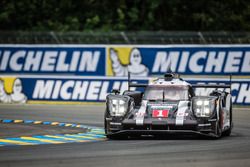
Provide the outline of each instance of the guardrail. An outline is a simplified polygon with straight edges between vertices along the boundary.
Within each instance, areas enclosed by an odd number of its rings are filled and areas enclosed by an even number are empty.
[[[250,32],[193,32],[186,31],[182,32],[178,31],[149,31],[127,32],[77,32],[30,32],[16,31],[12,32],[0,31],[0,44],[250,44]]]

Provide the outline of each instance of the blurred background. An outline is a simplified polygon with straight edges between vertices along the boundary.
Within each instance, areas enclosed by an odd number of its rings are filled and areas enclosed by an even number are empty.
[[[53,1],[47,0],[23,0],[19,1],[11,0],[0,0],[0,43],[23,43],[38,44],[42,43],[46,44],[50,43],[83,44],[225,44],[241,44],[250,42],[250,4],[248,0],[223,0],[219,1],[215,0],[167,0],[111,0],[107,1],[99,0],[57,0]]]
[[[68,166],[81,167],[85,165],[89,167],[104,166],[116,167],[141,166],[146,167],[159,166],[173,166],[177,167],[198,166],[247,167],[250,163],[250,46],[250,0],[0,0],[0,166],[12,166],[25,167],[30,166],[43,167]],[[138,83],[149,83],[153,77],[162,76],[171,69],[192,84],[231,84],[231,89],[225,90],[232,93],[234,127],[231,137],[226,137],[220,140],[178,137],[162,139],[125,140],[84,143],[82,136],[77,136],[68,135],[76,132],[64,126],[71,126],[86,125],[95,130],[87,140],[98,141],[92,136],[98,136],[105,139],[103,131],[106,96],[113,89],[118,89],[122,92],[128,89],[127,73],[130,72],[132,80]],[[196,95],[209,95],[212,89],[207,88],[196,91]],[[36,143],[49,145],[33,146],[7,147],[11,145],[27,145]],[[49,123],[57,124],[63,127],[53,128]],[[39,129],[32,129],[36,126],[30,123],[39,124]],[[69,144],[50,144],[58,141]],[[80,129],[81,135],[86,135],[84,129]],[[28,123],[27,128],[21,122]],[[62,133],[66,135],[50,136]],[[11,127],[10,123],[17,123]],[[22,136],[33,136],[28,138]]]
[[[22,0],[18,1],[12,0],[0,0],[0,87],[6,96],[1,102],[8,103],[16,102],[27,103],[36,103],[56,101],[65,102],[96,102],[105,101],[106,94],[114,88],[123,90],[127,88],[126,72],[131,64],[134,48],[140,57],[141,76],[162,76],[170,67],[173,71],[184,75],[188,75],[191,83],[197,83],[196,77],[203,77],[202,83],[212,83],[229,82],[229,75],[232,74],[234,79],[232,87],[233,103],[250,105],[250,45],[250,1],[246,0],[144,0],[54,0]],[[13,95],[15,90],[19,90],[19,94]],[[18,97],[15,101],[9,96]],[[205,79],[209,77],[213,77],[210,81]],[[14,87],[21,85],[20,90]],[[109,77],[116,76],[115,80]],[[82,82],[78,83],[79,76]],[[70,81],[74,75],[74,81]],[[58,80],[59,74],[62,79]]]

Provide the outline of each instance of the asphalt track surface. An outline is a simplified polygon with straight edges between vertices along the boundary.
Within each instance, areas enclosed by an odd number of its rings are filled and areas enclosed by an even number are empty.
[[[91,166],[104,166],[119,167],[138,166],[149,167],[168,166],[172,167],[205,166],[246,167],[250,166],[250,108],[234,108],[234,128],[231,136],[222,138],[218,140],[200,138],[184,137],[173,137],[161,139],[147,138],[124,140],[110,140],[86,143],[76,143],[39,145],[29,146],[8,146],[0,147],[0,167],[11,166],[16,166],[21,167],[26,166],[47,167],[64,166],[78,167]],[[56,106],[38,105],[0,105],[0,112],[1,118],[8,119],[28,119],[48,121],[68,122],[96,126],[103,127],[103,119],[104,105],[86,106],[68,106],[60,105]]]
[[[44,135],[65,134],[73,134],[82,133],[86,131],[82,128],[60,127],[62,126],[41,125],[39,123],[38,125],[34,124],[13,123],[12,123],[0,123],[0,138],[8,138],[21,136],[25,136]]]

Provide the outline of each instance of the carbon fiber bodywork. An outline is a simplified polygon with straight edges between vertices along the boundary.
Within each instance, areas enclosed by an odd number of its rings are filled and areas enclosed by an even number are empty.
[[[174,133],[189,134],[196,134],[210,136],[219,138],[223,134],[229,136],[232,128],[232,114],[231,97],[229,93],[223,91],[215,90],[207,96],[195,96],[191,85],[179,79],[171,79],[171,85],[169,85],[169,80],[161,83],[161,85],[155,82],[150,86],[159,86],[163,89],[170,88],[177,85],[179,86],[188,87],[188,95],[187,99],[173,100],[164,99],[164,92],[163,94],[163,98],[158,100],[152,100],[144,98],[145,92],[131,91],[125,91],[122,95],[118,94],[111,94],[107,96],[107,106],[105,114],[105,130],[107,138],[112,138],[120,134],[124,134],[128,136],[133,135],[147,135],[170,134]],[[109,105],[112,105],[112,100],[124,98],[123,97],[127,98],[124,114],[116,116],[112,112],[114,109]],[[208,109],[202,109],[207,111],[203,113],[209,112],[209,115],[199,115],[198,110],[199,101],[206,101],[208,98],[210,101],[207,105],[209,104]],[[146,85],[145,88],[150,87]]]

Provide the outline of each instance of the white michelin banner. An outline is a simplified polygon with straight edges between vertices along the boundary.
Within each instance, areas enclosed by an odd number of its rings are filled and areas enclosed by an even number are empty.
[[[58,102],[75,102],[79,103],[84,102],[105,102],[107,94],[111,92],[112,89],[118,89],[122,92],[128,89],[128,83],[126,77],[90,77],[70,76],[66,77],[50,76],[0,76],[0,103],[34,103],[41,102],[45,103]],[[233,103],[236,104],[250,105],[250,79],[232,79],[232,87],[231,91],[232,95]],[[202,83],[209,84],[214,84],[229,83],[228,79],[209,78],[211,79],[203,78],[187,78],[186,80],[192,84]],[[198,95],[207,95],[214,89],[208,88],[196,89],[195,92]],[[136,83],[147,83],[152,79],[148,78],[136,78]]]
[[[106,94],[115,88],[122,91],[127,88],[126,77],[129,71],[133,78],[145,77],[137,82],[148,82],[147,77],[152,76],[161,76],[170,70],[183,75],[192,75],[201,76],[214,75],[221,76],[233,74],[232,88],[233,102],[236,104],[250,105],[250,81],[250,45],[0,45],[0,103],[21,103],[44,102],[100,102],[105,101]],[[192,78],[188,79],[192,83],[197,83],[201,82],[208,83],[217,83],[228,80],[215,78],[209,79],[203,77],[199,80]],[[207,89],[205,90],[197,90],[197,93],[207,92],[211,90]],[[238,79],[234,79],[236,75]]]
[[[126,76],[129,71],[132,76],[142,76],[161,75],[165,73],[170,69],[175,72],[186,75],[245,75],[250,76],[250,45],[0,45],[0,73],[11,74],[40,74],[55,75],[60,74],[67,75],[90,76]]]

